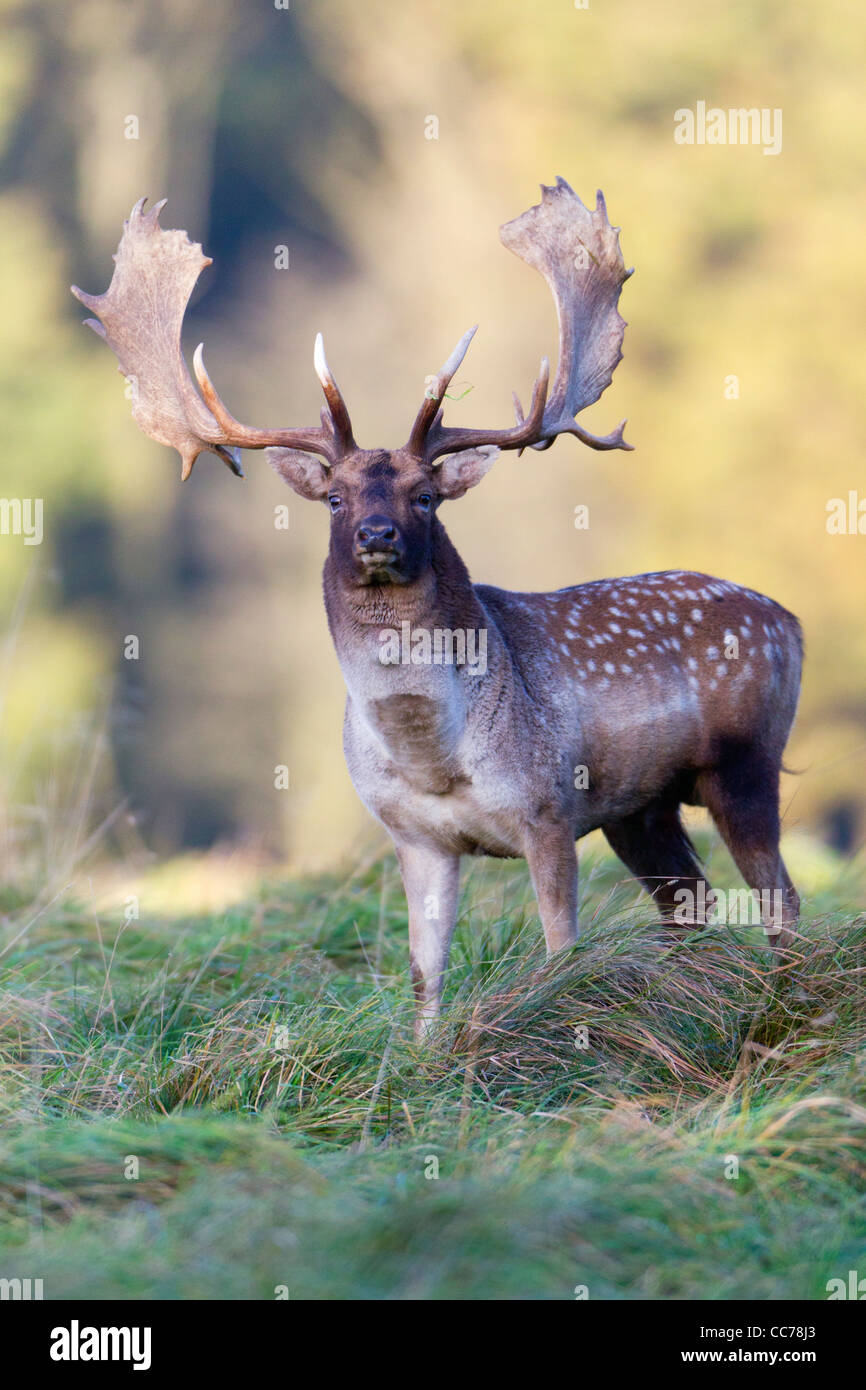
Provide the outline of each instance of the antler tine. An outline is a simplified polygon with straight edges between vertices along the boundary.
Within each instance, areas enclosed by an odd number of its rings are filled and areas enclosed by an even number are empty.
[[[441,426],[441,412],[430,427],[421,455],[429,465],[439,456],[460,450],[492,445],[505,449],[522,449],[538,438],[542,426],[547,396],[550,369],[549,360],[545,357],[541,362],[539,373],[534,383],[529,413],[525,419],[520,416],[517,424],[506,430],[478,430],[467,428],[453,428]]]
[[[227,438],[230,437],[239,444],[242,436],[248,432],[228,411],[215,389],[204,364],[203,351],[204,346],[202,341],[196,347],[193,358],[194,373],[208,408]],[[225,447],[216,443],[212,449],[220,451],[222,457],[229,456],[235,469],[243,476],[238,447]],[[192,461],[187,465],[185,460],[182,475],[182,481],[188,477],[192,467]]]
[[[435,423],[445,391],[462,363],[478,327],[476,324],[463,335],[436,375],[435,382],[427,392],[414,422],[407,447],[413,453],[423,457],[425,443],[428,433]]]
[[[564,431],[571,433],[583,443],[592,448],[599,451],[618,449],[625,451],[634,451],[634,446],[624,440],[623,432],[628,420],[624,418],[610,434],[603,436],[596,436],[587,431],[575,422]],[[552,436],[550,440],[545,442],[545,446],[553,442],[556,436]]]
[[[540,368],[538,376],[534,382],[529,415],[525,420],[521,420],[519,427],[522,429],[537,428],[544,413],[548,395],[550,368],[549,358],[545,356],[541,360]]]
[[[216,391],[204,365],[202,344],[197,347],[193,364],[202,395],[195,390],[180,347],[185,308],[202,269],[212,263],[183,231],[162,229],[158,219],[165,199],[146,212],[143,198],[134,207],[124,227],[109,288],[103,295],[91,296],[73,287],[73,292],[99,319],[86,321],[113,349],[123,375],[132,383],[133,415],[142,430],[156,441],[176,448],[182,459],[182,479],[187,478],[201,452],[214,451],[235,474],[242,475],[237,448],[263,449],[272,445],[317,452],[332,466],[354,442],[346,408],[326,367],[329,420],[321,426],[304,429],[261,429],[242,425],[229,412]]]
[[[323,407],[323,426],[306,431],[291,430],[283,431],[245,426],[234,418],[218,394],[204,364],[203,343],[199,343],[194,353],[193,364],[196,378],[208,408],[222,431],[233,444],[242,448],[259,449],[274,446],[309,448],[324,455],[332,465],[339,457],[341,441],[336,438],[330,415]],[[351,439],[351,425],[348,433]],[[301,440],[311,440],[307,444]]]
[[[314,368],[324,392],[336,439],[343,448],[356,448],[351,422],[347,408],[327,362],[324,347],[323,336],[320,331],[316,337],[314,347]]]

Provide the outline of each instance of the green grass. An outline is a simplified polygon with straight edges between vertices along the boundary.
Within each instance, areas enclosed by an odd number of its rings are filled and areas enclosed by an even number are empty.
[[[547,965],[523,866],[472,864],[467,878],[441,1028],[426,1050],[413,1044],[403,897],[393,860],[378,861],[345,881],[263,882],[254,900],[214,916],[148,917],[121,927],[62,903],[36,915],[10,893],[4,905],[0,986],[0,1277],[43,1278],[46,1298],[270,1298],[284,1285],[292,1298],[571,1298],[580,1284],[595,1298],[826,1298],[826,1280],[866,1266],[866,920],[851,907],[851,884],[811,894],[798,959],[780,971],[755,930],[728,928],[666,937],[611,860],[589,855],[582,892],[583,937],[572,953]]]

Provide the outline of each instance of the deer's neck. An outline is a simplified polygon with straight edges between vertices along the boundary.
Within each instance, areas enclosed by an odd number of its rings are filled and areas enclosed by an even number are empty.
[[[494,678],[502,662],[501,642],[473,588],[467,569],[438,521],[433,526],[431,561],[417,581],[407,585],[343,586],[330,554],[324,569],[324,595],[330,630],[349,694],[353,717],[360,718],[396,765],[414,784],[443,792],[459,774],[459,747],[466,725],[469,709],[484,683]]]
[[[329,553],[323,575],[325,604],[331,633],[339,656],[354,652],[358,645],[372,640],[376,643],[380,628],[408,622],[414,626],[458,624],[484,620],[484,611],[477,598],[466,567],[441,524],[436,519],[432,527],[430,560],[418,579],[409,584],[347,585],[341,581],[333,554]]]

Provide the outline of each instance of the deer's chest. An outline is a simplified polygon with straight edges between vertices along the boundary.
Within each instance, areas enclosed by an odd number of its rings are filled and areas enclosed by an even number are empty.
[[[354,785],[365,804],[399,840],[421,840],[455,853],[483,853],[501,856],[521,855],[526,811],[526,788],[517,758],[512,757],[476,709],[471,718],[465,702],[456,694],[438,699],[418,694],[399,694],[368,702],[361,711],[350,701],[347,706],[344,733],[346,759]]]

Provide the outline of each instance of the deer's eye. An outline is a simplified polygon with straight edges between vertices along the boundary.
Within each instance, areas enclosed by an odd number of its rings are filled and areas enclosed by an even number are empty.
[[[331,494],[328,499],[329,505],[332,512],[333,513],[338,511],[341,505],[341,499],[339,495]]]
[[[415,498],[415,505],[422,509],[424,511],[428,511],[432,504],[432,496],[428,493],[423,493]]]

